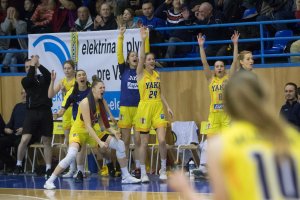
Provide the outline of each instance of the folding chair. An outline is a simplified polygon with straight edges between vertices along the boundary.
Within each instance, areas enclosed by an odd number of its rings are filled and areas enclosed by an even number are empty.
[[[92,149],[95,148],[89,145],[88,143],[86,146],[86,152],[85,159],[84,163],[85,163],[84,165],[87,170],[88,168],[88,161],[87,163],[88,159],[88,155],[91,153],[93,157],[97,167],[97,168],[99,172],[101,170],[96,157],[95,154],[94,150]]]
[[[35,169],[35,165],[37,154],[37,150],[39,151],[45,161],[45,157],[43,151],[43,150],[45,146],[46,145],[42,144],[42,138],[39,143],[35,143],[30,145],[29,148],[33,148],[34,150],[33,154],[32,167],[32,172],[33,174]]]
[[[174,133],[175,141],[175,145],[172,147],[177,150],[176,162],[179,163],[179,155],[181,150],[182,152],[182,170],[184,166],[185,153],[186,149],[191,151],[193,159],[196,160],[193,153],[192,152],[192,150],[197,150],[199,142],[198,137],[198,133],[197,135],[198,128],[195,122],[193,121],[176,121],[171,124],[171,128],[173,135]]]
[[[66,139],[64,133],[63,127],[62,125],[62,121],[58,120],[59,121],[54,121],[53,126],[53,135],[51,143],[51,146],[54,148],[58,148],[59,150],[59,160],[57,161],[61,161],[61,156],[63,148],[64,149],[66,154],[66,148],[67,150],[68,146],[66,143]]]
[[[149,133],[151,137],[152,136],[155,135],[155,143],[152,143],[148,144],[148,148],[149,148],[151,152],[150,161],[150,169],[152,170],[154,158],[154,153],[157,148],[158,150],[158,142],[156,136],[156,131],[153,129],[151,129]],[[133,141],[132,142],[129,146],[129,160],[128,169],[132,170],[131,169],[131,165],[132,153],[135,149],[135,145]],[[132,128],[131,135],[133,135],[133,130]],[[156,168],[156,172],[157,174],[157,170]]]

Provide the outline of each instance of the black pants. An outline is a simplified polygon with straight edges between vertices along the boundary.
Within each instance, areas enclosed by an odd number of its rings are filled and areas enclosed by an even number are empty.
[[[6,163],[7,168],[12,168],[16,165],[15,164],[16,161],[14,157],[10,155],[10,148],[13,147],[15,148],[16,152],[21,139],[21,135],[16,136],[15,134],[8,134],[10,135],[5,135],[1,137],[0,138],[0,159],[5,165]]]

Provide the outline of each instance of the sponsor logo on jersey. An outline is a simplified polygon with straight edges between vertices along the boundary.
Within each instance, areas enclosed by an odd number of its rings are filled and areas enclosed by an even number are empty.
[[[223,104],[214,104],[214,109],[216,110],[223,109]]]

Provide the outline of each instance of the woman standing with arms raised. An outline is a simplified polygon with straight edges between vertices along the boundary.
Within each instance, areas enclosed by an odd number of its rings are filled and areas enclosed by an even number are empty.
[[[149,132],[151,127],[156,129],[157,136],[159,144],[159,150],[161,158],[160,180],[167,180],[166,169],[166,160],[167,154],[166,141],[165,141],[167,121],[164,112],[163,105],[165,105],[170,116],[173,117],[173,113],[161,91],[161,86],[160,77],[159,73],[155,69],[155,58],[153,53],[149,53],[145,54],[145,41],[148,36],[148,29],[142,26],[141,31],[142,44],[141,46],[140,57],[137,69],[137,79],[140,96],[140,100],[136,116],[136,130],[140,132],[141,142],[141,146],[139,151],[141,166],[141,182],[149,182],[149,179],[146,173],[145,164],[145,158],[149,141]]]

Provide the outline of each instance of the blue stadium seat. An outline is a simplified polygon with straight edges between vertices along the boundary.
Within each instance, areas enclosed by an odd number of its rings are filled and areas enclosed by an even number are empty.
[[[282,31],[277,31],[275,35],[275,39],[273,42],[273,46],[269,49],[265,49],[264,52],[266,54],[272,54],[283,53],[285,49],[287,44],[291,39],[281,40],[277,40],[276,38],[281,37],[289,37],[293,36],[293,31],[291,30],[280,30]]]

